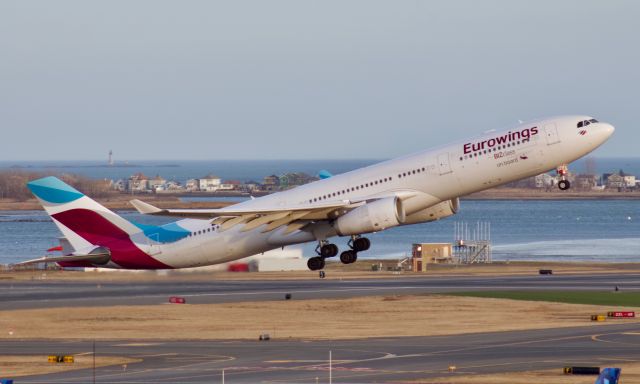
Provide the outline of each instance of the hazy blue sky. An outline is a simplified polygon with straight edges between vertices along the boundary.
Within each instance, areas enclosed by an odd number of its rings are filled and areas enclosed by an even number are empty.
[[[616,135],[596,153],[600,156],[634,156],[638,153],[640,108],[640,1],[368,1],[87,1],[52,1],[0,0],[0,160],[104,159],[111,148],[118,159],[361,158],[393,157],[533,118],[559,114],[590,114],[617,126]]]

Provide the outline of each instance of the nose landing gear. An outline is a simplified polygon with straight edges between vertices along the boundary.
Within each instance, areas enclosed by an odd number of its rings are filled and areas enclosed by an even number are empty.
[[[557,168],[557,174],[560,179],[558,182],[558,188],[561,190],[568,190],[570,187],[570,183],[568,179],[567,181],[568,169],[567,165],[562,165]]]

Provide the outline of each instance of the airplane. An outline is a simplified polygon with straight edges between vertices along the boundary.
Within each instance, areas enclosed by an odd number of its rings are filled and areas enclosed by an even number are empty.
[[[394,227],[434,221],[456,214],[460,206],[459,197],[555,169],[558,173],[558,186],[562,191],[570,188],[566,165],[591,152],[605,142],[614,132],[614,126],[591,117],[575,115],[547,118],[522,123],[502,131],[489,131],[480,136],[412,154],[337,175],[325,172],[320,180],[288,190],[257,198],[219,209],[161,209],[139,200],[132,200],[131,204],[142,214],[173,216],[184,218],[161,226],[143,225],[128,221],[55,177],[47,177],[29,182],[28,186],[62,233],[63,256],[47,257],[27,261],[20,264],[55,262],[64,267],[96,267],[130,269],[172,269],[204,266],[227,262],[286,246],[317,241],[316,256],[307,259],[308,268],[314,271],[324,269],[326,259],[339,255],[339,248],[329,240],[336,236],[349,237],[348,248],[340,253],[339,260],[346,264],[355,263],[359,253],[370,249],[371,241],[363,235]]]

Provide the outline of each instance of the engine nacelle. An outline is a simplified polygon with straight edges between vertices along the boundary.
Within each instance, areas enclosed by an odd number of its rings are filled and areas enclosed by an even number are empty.
[[[351,235],[355,235],[379,231],[402,224],[406,217],[401,200],[396,197],[390,197],[371,202],[361,206],[338,218],[333,225],[337,233],[342,236]]]
[[[460,205],[459,198],[455,198],[455,199],[443,201],[437,204],[412,214],[408,215],[402,225],[430,222],[456,214]]]

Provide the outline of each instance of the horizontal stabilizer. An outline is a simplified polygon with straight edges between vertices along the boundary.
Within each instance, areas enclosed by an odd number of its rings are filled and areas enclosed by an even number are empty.
[[[159,214],[165,211],[161,209],[154,206],[150,204],[137,199],[133,199],[135,200],[130,200],[130,202],[136,209],[139,213],[144,214]]]
[[[111,255],[109,251],[105,253],[100,253],[80,255],[57,256],[51,257],[44,257],[30,260],[14,264],[14,266],[24,266],[29,265],[46,263],[71,262],[88,262],[92,264],[102,265],[106,264],[110,261]]]

